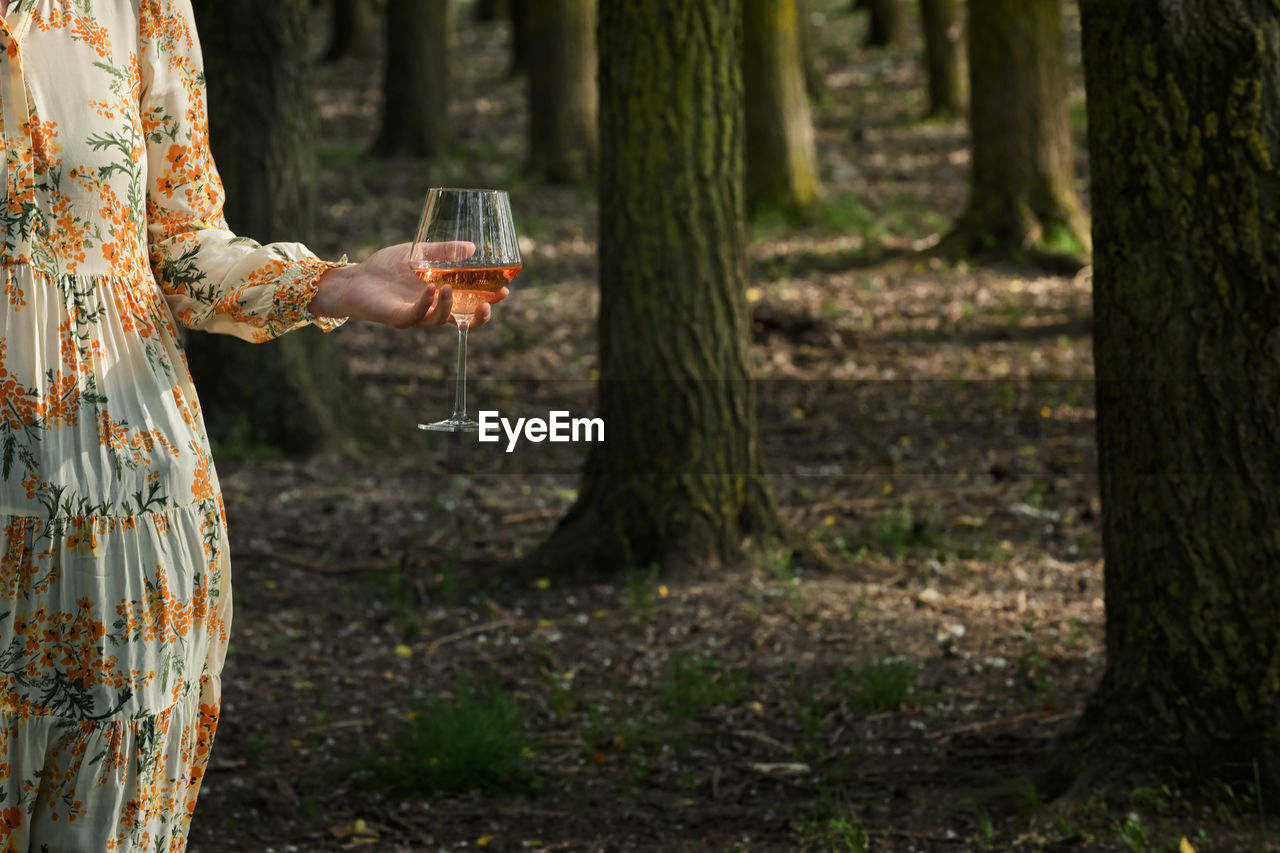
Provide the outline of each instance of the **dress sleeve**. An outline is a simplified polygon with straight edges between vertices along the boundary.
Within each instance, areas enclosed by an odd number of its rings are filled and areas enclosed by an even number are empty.
[[[317,318],[307,310],[322,274],[339,263],[322,262],[300,243],[261,244],[230,232],[223,217],[224,190],[210,153],[203,66],[190,0],[141,0],[139,14],[140,107],[147,162],[146,216],[151,267],[175,318],[187,328],[234,335],[255,342],[266,341],[312,322],[327,332],[341,324],[341,319]]]

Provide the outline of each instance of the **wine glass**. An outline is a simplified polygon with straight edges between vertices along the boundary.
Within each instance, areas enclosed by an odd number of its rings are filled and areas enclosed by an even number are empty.
[[[452,316],[457,325],[459,342],[454,412],[444,420],[418,425],[420,429],[451,432],[476,431],[479,424],[466,415],[465,377],[467,332],[477,309],[482,303],[498,301],[501,289],[523,268],[506,191],[481,189],[432,188],[427,195],[422,216],[411,251],[410,266],[422,281],[438,286],[452,286]]]

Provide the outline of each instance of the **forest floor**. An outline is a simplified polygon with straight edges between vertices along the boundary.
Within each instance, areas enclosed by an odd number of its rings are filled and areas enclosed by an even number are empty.
[[[926,122],[917,47],[897,53],[859,49],[862,21],[816,2],[819,63],[828,89],[814,112],[827,200],[802,222],[766,215],[751,223],[749,296],[766,465],[782,513],[827,548],[843,568],[818,572],[781,553],[749,565],[673,575],[619,565],[614,583],[512,582],[503,567],[546,535],[575,497],[577,460],[525,451],[514,462],[417,433],[412,424],[448,409],[455,339],[445,330],[391,334],[354,323],[334,333],[395,434],[385,453],[288,459],[241,441],[218,448],[235,564],[236,613],[221,725],[190,840],[193,853],[371,850],[755,851],[1178,850],[1183,837],[1198,851],[1280,850],[1280,830],[1258,815],[1250,791],[1220,786],[1190,804],[1175,782],[1054,816],[1034,784],[1058,737],[1071,729],[1102,672],[1103,590],[1093,429],[1089,269],[1068,277],[1027,268],[943,263],[927,251],[965,204],[968,157],[964,122]],[[591,191],[533,185],[522,177],[523,85],[507,75],[504,27],[470,23],[463,7],[452,155],[438,163],[369,160],[364,153],[378,118],[377,62],[321,67],[322,254],[360,256],[411,236],[425,186],[450,183],[510,187],[527,266],[490,326],[474,334],[469,358],[473,407],[589,407],[594,354],[595,206]],[[405,767],[441,781],[452,762],[494,768],[496,787],[435,793],[414,788]],[[444,747],[409,736],[461,706],[463,716]],[[1077,74],[1071,105],[1078,146],[1083,150],[1083,97]]]

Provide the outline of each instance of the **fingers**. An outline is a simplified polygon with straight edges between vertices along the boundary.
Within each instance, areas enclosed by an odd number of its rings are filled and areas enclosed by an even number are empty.
[[[414,325],[419,326],[439,326],[449,321],[452,309],[452,289],[447,285],[436,290],[434,298]]]
[[[475,253],[475,244],[468,241],[440,241],[442,242],[420,243],[413,248],[415,256],[423,260],[445,263],[454,263],[464,261]]]
[[[406,321],[399,323],[391,323],[394,327],[405,328],[421,324],[423,318],[430,312],[437,297],[437,288],[432,285],[426,285],[423,289],[416,302],[403,315]]]

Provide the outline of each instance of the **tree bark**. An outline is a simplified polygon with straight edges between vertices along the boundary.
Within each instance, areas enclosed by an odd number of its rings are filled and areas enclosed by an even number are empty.
[[[929,98],[928,117],[958,117],[966,114],[968,109],[967,64],[965,49],[963,10],[961,0],[920,0],[922,29],[925,45],[925,62],[929,84]]]
[[[373,0],[331,0],[331,25],[328,45],[322,58],[326,62],[334,62],[348,57],[369,58],[377,54],[377,30],[373,4]]]
[[[372,151],[381,156],[437,157],[447,150],[450,137],[449,98],[453,46],[454,8],[452,0],[388,0],[386,11],[386,46],[383,85],[383,99],[380,129]]]
[[[869,47],[902,47],[906,40],[906,22],[901,0],[857,0],[854,8],[866,8],[868,15],[868,27],[864,44]]]
[[[1107,670],[1082,723],[1080,737],[1087,748],[1076,784],[1088,786],[1123,760],[1164,780],[1217,778],[1254,785],[1274,802],[1280,789],[1280,495],[1280,359],[1280,180],[1273,165],[1280,143],[1280,17],[1273,2],[1242,0],[1225,16],[1216,0],[1187,0],[1176,5],[1120,0],[1081,0],[1095,230],[1094,329],[1106,588]]]
[[[601,99],[599,411],[609,429],[607,442],[591,445],[578,500],[550,539],[529,557],[526,565],[573,573],[618,572],[657,565],[669,571],[688,564],[712,564],[740,555],[746,537],[777,530],[780,523],[762,472],[753,391],[747,368],[748,314],[745,296],[745,243],[742,194],[743,132],[738,0],[657,0],[645,3],[600,4],[600,95]]]
[[[1087,251],[1090,245],[1089,222],[1075,191],[1075,173],[1066,102],[1066,64],[1061,23],[1061,0],[970,0],[968,27],[971,107],[972,165],[970,198],[967,209],[944,245],[954,253],[998,256],[1023,255],[1046,248],[1077,247]]]
[[[596,28],[596,0],[540,0],[526,9],[529,56],[527,79],[529,112],[528,170],[533,175],[553,183],[570,184],[587,182],[593,177],[597,150]]]
[[[510,62],[508,76],[515,77],[527,72],[532,46],[528,31],[528,22],[531,11],[539,0],[508,0],[507,7],[511,27]]]
[[[310,140],[314,139],[314,100],[307,63],[307,0],[288,0],[267,4],[241,0],[226,0],[217,4],[197,4],[196,11],[206,62],[212,147],[227,194],[225,214],[233,230],[262,241],[307,240],[313,229],[315,204],[314,165]],[[268,344],[256,345],[220,335],[192,334],[187,341],[188,361],[202,401],[210,436],[223,441],[232,435],[302,454],[327,444],[347,444],[369,433],[363,392],[350,377],[340,350],[317,330],[307,328]],[[246,30],[242,23],[253,18],[259,25]]]
[[[813,128],[805,88],[799,20],[796,0],[744,0],[743,70],[745,91],[746,163],[746,202],[751,209],[764,205],[786,209],[804,206],[817,200],[820,192]]]
[[[813,34],[814,27],[811,19],[812,11],[811,0],[796,0],[796,11],[800,44],[799,48],[803,64],[806,93],[812,101],[821,102],[828,97],[829,91],[819,65],[815,40]]]
[[[476,0],[474,11],[474,18],[477,22],[490,23],[500,20],[508,13],[508,0]]]

